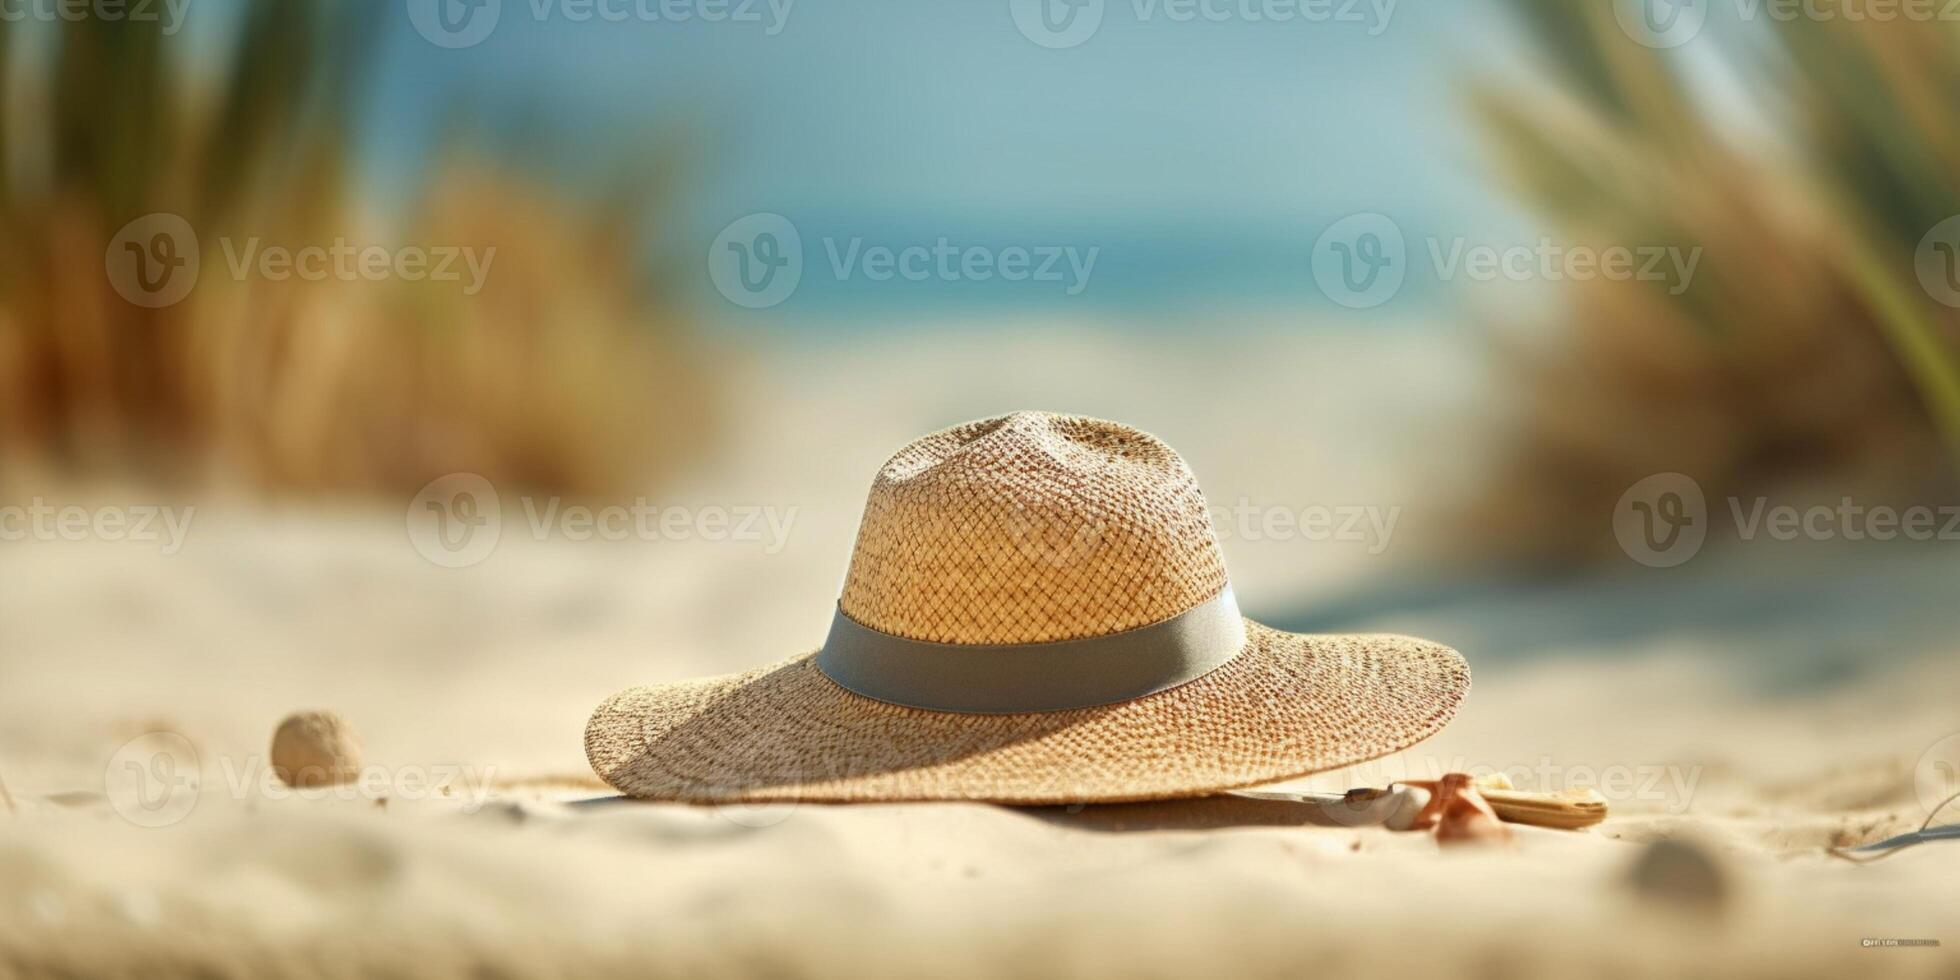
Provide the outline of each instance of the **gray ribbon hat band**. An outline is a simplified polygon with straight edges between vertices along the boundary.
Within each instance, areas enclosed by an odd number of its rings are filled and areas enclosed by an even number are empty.
[[[1167,620],[1112,635],[1034,644],[996,645],[945,644],[904,638],[866,627],[837,610],[825,644],[815,659],[822,672],[839,685],[859,695],[907,707],[959,713],[1002,714],[1047,712],[1112,704],[1165,691],[1201,677],[1237,656],[1246,642],[1244,622],[1229,585],[1215,597]]]

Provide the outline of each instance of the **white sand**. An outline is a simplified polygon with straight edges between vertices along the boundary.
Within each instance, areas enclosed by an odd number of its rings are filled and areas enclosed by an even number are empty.
[[[1382,462],[1426,458],[1409,447],[1444,437],[1421,423],[1457,382],[1394,375],[1401,351],[1297,343],[1296,355],[1250,359],[1226,347],[1141,355],[1082,339],[1058,347],[1035,334],[1010,342],[934,341],[870,359],[861,350],[755,368],[742,403],[801,409],[739,418],[730,459],[659,503],[798,505],[798,523],[780,555],[744,542],[576,543],[507,529],[494,557],[470,569],[437,569],[408,546],[399,508],[282,511],[204,499],[189,545],[169,558],[133,545],[20,542],[0,555],[0,772],[15,812],[0,804],[0,975],[199,973],[209,975],[585,975],[605,967],[674,975],[1465,975],[1955,975],[1954,883],[1960,844],[1936,844],[1863,868],[1824,856],[1826,843],[1882,837],[1925,818],[1913,781],[1923,753],[1955,730],[1960,658],[1913,650],[1835,685],[1768,690],[1712,663],[1710,639],[1685,636],[1515,663],[1469,651],[1477,686],[1450,730],[1403,756],[1306,782],[1324,790],[1455,768],[1510,769],[1521,779],[1602,784],[1616,816],[1588,833],[1523,830],[1515,851],[1440,854],[1431,838],[1343,826],[1310,808],[1229,800],[1033,813],[973,805],[703,809],[600,801],[579,749],[586,712],[617,687],[764,662],[815,643],[828,616],[870,470],[894,447],[927,427],[1012,408],[1047,407],[1123,417],[1161,434],[1189,456],[1215,502],[1243,496],[1285,504],[1419,500],[1425,479]],[[1227,557],[1248,606],[1273,609],[1421,561],[1421,534],[1379,556],[1337,543],[1226,541]],[[260,778],[271,729],[291,709],[339,710],[359,729],[382,784],[340,797],[291,798]],[[1652,840],[1702,841],[1727,895],[1708,907],[1641,894],[1628,872]],[[197,759],[200,789],[146,810],[126,763],[154,764],[149,730],[178,732]],[[1012,378],[940,373],[1004,345],[1039,353]],[[1167,404],[1157,392],[1181,376],[1237,373],[1212,402]],[[1344,416],[1369,385],[1407,393],[1387,419]],[[1081,364],[1136,383],[1081,391]],[[1939,948],[1862,948],[1864,938],[1943,939]]]

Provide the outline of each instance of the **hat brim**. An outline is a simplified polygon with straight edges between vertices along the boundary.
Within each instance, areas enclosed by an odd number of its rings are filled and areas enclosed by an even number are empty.
[[[1110,705],[1044,713],[981,715],[929,711],[893,705],[854,694],[825,677],[810,654],[738,674],[625,690],[602,703],[589,721],[584,740],[589,761],[600,778],[631,797],[696,803],[974,801],[1016,804],[1098,803],[1180,798],[1288,779],[1371,760],[1413,745],[1443,728],[1467,693],[1470,673],[1460,653],[1439,644],[1399,635],[1292,635],[1247,620],[1247,646],[1237,657],[1195,681],[1150,696]]]

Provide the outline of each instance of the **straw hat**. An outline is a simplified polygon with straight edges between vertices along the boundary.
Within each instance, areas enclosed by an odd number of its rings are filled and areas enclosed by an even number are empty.
[[[1292,635],[1244,619],[1237,610],[1203,496],[1183,459],[1155,437],[1118,423],[1030,411],[966,424],[926,436],[889,459],[874,481],[829,637],[819,650],[738,674],[629,689],[603,702],[587,724],[586,749],[592,768],[610,784],[633,797],[698,802],[975,800],[1022,804],[1126,801],[1197,796],[1358,763],[1405,748],[1442,728],[1470,685],[1464,659],[1449,647],[1398,635]]]

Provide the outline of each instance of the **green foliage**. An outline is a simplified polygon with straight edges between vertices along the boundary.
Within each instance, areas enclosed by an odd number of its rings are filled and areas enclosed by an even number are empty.
[[[1536,57],[1535,81],[1482,79],[1471,96],[1501,166],[1526,202],[1563,236],[1584,242],[1699,247],[1706,253],[1691,287],[1676,297],[1650,283],[1578,283],[1568,287],[1565,317],[1550,349],[1517,356],[1524,414],[1513,449],[1519,473],[1557,474],[1564,484],[1538,513],[1550,530],[1513,529],[1539,557],[1569,557],[1601,549],[1600,519],[1630,482],[1654,471],[1688,471],[1714,494],[1749,493],[1817,477],[1909,496],[1947,495],[1960,457],[1960,340],[1955,314],[1918,285],[1914,252],[1932,227],[1960,210],[1960,30],[1950,23],[1799,21],[1708,25],[1691,50],[1742,82],[1753,102],[1714,109],[1683,52],[1640,45],[1621,31],[1610,4],[1546,0],[1509,0]]]
[[[0,21],[0,133],[20,143],[0,148],[0,472],[101,469],[163,479],[220,476],[271,489],[411,491],[432,477],[458,470],[554,489],[593,492],[633,486],[684,461],[699,435],[705,385],[689,338],[636,271],[637,240],[668,184],[644,179],[611,195],[575,194],[497,153],[450,153],[407,206],[381,213],[352,181],[352,142],[386,4],[332,0],[254,0],[236,5],[240,19],[217,63],[188,65],[187,34],[167,34],[158,19],[87,17],[61,23],[32,42],[47,45],[44,72],[8,71],[17,25]],[[256,241],[290,248],[329,246],[342,237],[357,243],[451,246],[498,253],[488,284],[479,295],[396,280],[312,281],[229,275],[224,244]],[[162,211],[185,218],[202,244],[202,272],[188,299],[157,310],[124,301],[105,274],[104,251],[127,222]]]

